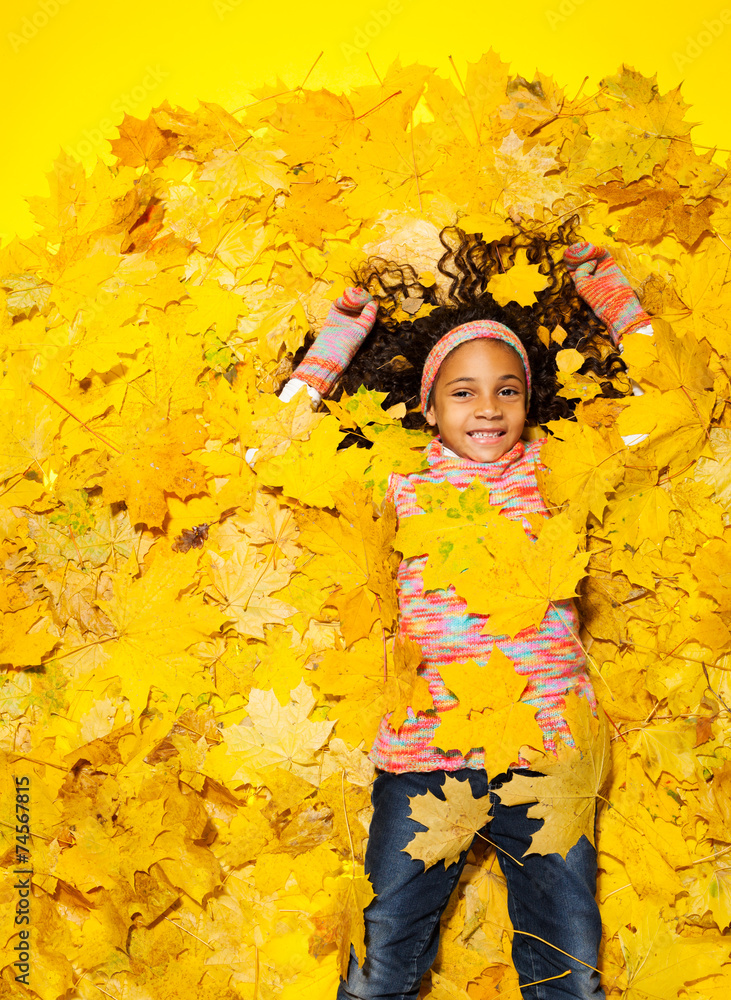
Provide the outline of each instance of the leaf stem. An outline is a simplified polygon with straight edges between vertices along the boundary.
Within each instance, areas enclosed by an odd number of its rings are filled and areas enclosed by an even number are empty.
[[[353,873],[355,869],[355,860],[353,840],[348,816],[345,792],[345,768],[343,768],[341,774],[341,790],[344,815],[350,845]]]
[[[676,870],[682,870],[708,861],[712,861],[731,851],[731,846],[728,846],[722,850],[693,861],[687,865],[678,866]]]
[[[107,996],[112,998],[112,1000],[119,1000],[116,996],[108,992],[89,979],[86,980],[101,992]],[[86,972],[79,978],[78,983],[79,983],[86,978]]]
[[[16,751],[10,751],[10,754],[14,757],[44,766],[50,766],[68,773],[69,768],[51,762],[32,757],[19,753]]]
[[[482,146],[479,127],[472,106],[470,102],[464,85],[451,54],[448,58],[462,90],[463,95],[468,107],[476,132],[477,146]]]
[[[75,846],[75,843],[60,840],[56,837],[51,837],[37,833],[29,832],[31,837],[42,839],[48,842],[52,842],[54,840],[58,840],[58,843],[64,846],[71,847]],[[15,829],[14,825],[0,820],[0,826],[4,826],[14,831]],[[50,873],[45,872],[41,872],[38,874],[43,874],[50,875]]]
[[[211,950],[215,951],[214,947],[177,922],[172,920],[168,916],[163,918],[175,926],[180,930],[188,934],[198,941],[203,944]]]
[[[715,690],[711,684],[707,668],[704,662],[701,666],[708,686],[708,690],[714,695],[727,712],[731,713],[731,709],[719,693]]]
[[[89,427],[87,423],[77,416],[63,404],[44,389],[32,381],[29,381],[29,385],[44,395],[58,406],[74,419],[91,434],[96,437],[107,447],[121,455],[121,450],[96,431]]]
[[[595,659],[581,641],[580,637],[575,634],[570,625],[563,615],[560,608],[552,601],[548,602],[556,612],[569,632],[586,656],[592,667],[606,688],[613,701],[615,700],[614,694],[603,676]]]
[[[514,928],[514,933],[530,937],[543,943],[584,966],[593,970],[601,975],[601,970],[579,959],[575,956],[561,949],[539,936],[528,932],[518,930]]]
[[[356,116],[354,120],[358,121],[372,114],[393,98],[400,95],[403,91],[397,90],[360,115]]]
[[[369,52],[366,52],[366,57],[381,87],[383,86],[383,82],[377,71]]]
[[[411,116],[411,123],[410,136],[412,159],[413,166],[420,211],[423,212],[423,208],[419,178],[419,174],[416,162],[413,133],[413,110]]]
[[[301,84],[291,89],[276,93],[252,102],[251,104],[245,105],[233,110],[231,113],[233,115],[264,102],[270,100],[296,93],[304,89],[307,80],[314,70],[317,64],[324,53],[323,49],[317,57],[307,73]]]
[[[702,149],[713,150],[719,152],[731,152],[731,150],[723,147],[705,145],[679,136],[673,136],[648,132],[646,135],[661,139],[666,139],[690,145],[696,148]]]
[[[520,867],[524,867],[524,864],[483,834],[476,830],[477,836],[478,836],[499,851],[504,854]]]
[[[571,974],[572,970],[569,969],[560,974],[541,980],[516,986],[508,990],[504,991],[501,990],[499,996],[502,997],[519,989],[524,989],[528,987],[563,978]]]

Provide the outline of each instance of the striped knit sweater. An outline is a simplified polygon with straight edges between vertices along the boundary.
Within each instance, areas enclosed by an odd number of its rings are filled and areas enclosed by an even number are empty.
[[[527,677],[527,686],[520,700],[537,708],[536,719],[543,733],[546,749],[554,749],[556,735],[573,744],[570,733],[562,714],[564,696],[573,691],[588,698],[593,706],[597,703],[587,675],[583,652],[575,638],[579,627],[573,601],[564,601],[550,607],[540,626],[525,629],[512,638],[482,634],[486,617],[469,613],[464,602],[453,589],[424,592],[422,576],[426,555],[402,560],[398,572],[400,634],[419,643],[424,656],[418,672],[427,679],[436,712],[411,712],[397,734],[389,724],[390,712],[383,719],[369,757],[378,768],[389,772],[448,770],[484,768],[484,754],[477,749],[464,756],[457,750],[444,752],[438,745],[439,714],[457,706],[458,700],[446,689],[438,669],[442,665],[474,659],[480,665],[486,664],[495,643],[513,662],[517,672]],[[502,506],[502,513],[512,520],[520,520],[530,536],[526,513],[548,514],[538,489],[536,467],[544,438],[527,444],[521,440],[496,462],[479,463],[446,453],[438,437],[427,448],[428,469],[411,475],[391,474],[387,498],[394,502],[399,520],[424,513],[416,502],[415,483],[449,483],[464,490],[477,478],[490,489],[490,502]],[[482,709],[477,692],[472,707]],[[486,671],[485,683],[488,688],[491,681]]]

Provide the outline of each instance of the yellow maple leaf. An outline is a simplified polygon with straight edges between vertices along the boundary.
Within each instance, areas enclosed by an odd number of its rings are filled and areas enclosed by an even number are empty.
[[[201,429],[192,416],[171,422],[161,421],[151,426],[140,427],[136,435],[131,435],[123,452],[111,461],[102,482],[105,498],[109,504],[121,500],[126,501],[132,525],[142,523],[150,528],[161,527],[167,513],[165,494],[170,493],[184,499],[194,494],[206,491],[205,468],[185,455],[197,445],[196,436]]]
[[[336,953],[321,957],[311,970],[297,975],[296,980],[291,980],[282,987],[281,1000],[321,1000],[321,998],[335,994],[341,981],[341,976]]]
[[[489,616],[484,629],[491,634],[514,636],[524,628],[539,625],[551,604],[574,596],[576,586],[584,574],[590,554],[578,551],[579,539],[571,528],[568,514],[564,513],[547,520],[533,518],[532,527],[539,535],[534,543],[519,522],[508,520],[490,501],[490,491],[476,481],[465,491],[448,484],[435,486],[416,484],[417,501],[426,512],[407,519],[400,525],[395,544],[406,557],[428,554],[423,574],[425,589],[447,589],[452,586],[473,612]],[[485,587],[485,577],[489,574],[490,586]]]
[[[417,502],[424,513],[403,520],[399,525],[395,544],[406,558],[427,555],[424,571],[425,589],[447,589],[456,580],[462,590],[465,586],[464,576],[490,546],[497,546],[501,537],[507,547],[517,548],[523,543],[525,532],[520,524],[509,520],[500,514],[500,508],[490,502],[490,491],[476,479],[467,490],[460,490],[450,484],[417,484],[416,490]]]
[[[491,819],[490,812],[491,806],[489,794],[478,799],[474,797],[469,781],[447,774],[442,788],[443,796],[439,797],[430,791],[423,794],[409,797],[411,819],[416,823],[428,827],[426,831],[415,832],[409,843],[403,850],[416,860],[422,860],[426,870],[443,859],[446,868],[458,861],[461,853],[469,848],[478,832],[482,830]]]
[[[45,393],[35,388],[31,370],[18,357],[9,361],[0,383],[0,430],[2,437],[0,448],[0,473],[4,479],[17,474],[26,474],[42,482],[46,473],[43,468],[51,453],[53,440],[58,432],[63,413]],[[20,405],[13,405],[14,400],[20,400]]]
[[[541,451],[541,460],[550,471],[546,473],[538,472],[542,495],[560,505],[565,505],[573,528],[582,529],[589,513],[601,520],[607,505],[609,496],[616,486],[624,470],[625,459],[623,442],[615,428],[598,430],[585,423],[564,421],[555,435],[548,438]]]
[[[332,705],[328,717],[335,720],[339,737],[356,747],[362,739],[370,746],[379,726],[383,712],[383,700],[384,686],[388,677],[388,663],[381,636],[371,635],[356,642],[347,649],[329,649],[324,652],[312,675],[312,681]]]
[[[544,289],[548,280],[547,276],[540,272],[539,265],[528,263],[525,251],[519,251],[513,265],[504,273],[492,276],[488,284],[488,290],[500,305],[504,306],[511,302],[515,302],[522,306],[531,306],[536,300],[535,293]]]
[[[383,500],[387,490],[389,478],[392,472],[401,472],[406,474],[416,471],[424,462],[423,450],[430,443],[432,436],[423,431],[406,429],[401,426],[385,426],[381,424],[372,424],[363,428],[363,436],[373,444],[369,451],[369,465],[366,475],[366,484],[373,487],[375,501]]]
[[[588,151],[587,165],[602,171],[619,166],[626,184],[651,173],[654,167],[665,162],[672,137],[687,135],[693,124],[682,121],[688,105],[683,101],[677,88],[661,96],[658,91],[656,76],[644,77],[631,67],[623,66],[619,74],[606,78],[609,94],[615,103],[610,104],[611,113],[592,115],[588,122],[593,141]]]
[[[342,439],[337,420],[326,416],[312,432],[308,440],[303,442],[293,441],[283,456],[270,458],[257,463],[256,472],[260,481],[266,485],[281,486],[284,494],[309,506],[330,507],[334,505],[334,495],[342,489],[347,481],[362,479],[369,462],[369,454],[366,450],[353,448],[342,451],[337,450]]]
[[[680,339],[667,323],[657,318],[653,323],[653,337],[640,334],[630,334],[623,338],[623,357],[630,366],[631,374],[638,380],[662,390],[683,389],[694,397],[702,395],[713,388],[713,378],[709,369],[710,345],[696,340],[690,332]]]
[[[652,467],[661,469],[667,465],[674,474],[687,469],[689,464],[699,456],[708,439],[708,430],[714,403],[713,392],[695,396],[683,387],[663,392],[650,389],[641,396],[631,398],[617,421],[617,428],[621,436],[640,434],[648,437],[633,447],[633,459],[644,461]]]
[[[35,604],[26,608],[11,612],[2,613],[0,620],[0,665],[18,667],[31,667],[39,665],[42,657],[57,645],[59,641],[58,637],[48,632],[49,620],[45,619],[45,627],[41,630],[34,628],[46,617],[46,610],[42,604]]]
[[[247,310],[241,297],[231,290],[222,288],[216,284],[194,285],[188,283],[186,287],[186,293],[196,305],[200,324],[202,329],[208,329],[211,325],[215,325],[217,334],[222,341],[237,328],[237,318]]]
[[[715,840],[731,844],[731,799],[728,794],[731,784],[731,768],[725,761],[722,766],[714,771],[711,782],[702,786],[697,807],[697,813],[708,823],[708,835]]]
[[[729,868],[720,857],[716,863],[707,862],[694,867],[693,877],[688,879],[690,912],[702,919],[709,911],[720,932],[724,932],[731,923],[731,882],[728,875]]]
[[[677,272],[679,307],[673,310],[672,323],[682,331],[688,330],[694,336],[700,334],[714,346],[716,351],[727,357],[729,350],[727,327],[727,314],[725,306],[731,280],[730,264],[728,250],[716,239],[703,251],[682,256]]]
[[[123,449],[130,427],[151,418],[156,422],[161,419],[171,420],[187,412],[195,411],[202,406],[206,393],[199,379],[206,366],[199,337],[188,334],[186,323],[196,315],[192,308],[169,304],[164,313],[155,310],[146,329],[147,346],[125,373],[126,390],[123,403],[102,429],[110,428],[108,435],[119,448]]]
[[[221,435],[234,436],[229,432],[234,429],[244,446],[257,448],[262,452],[257,461],[259,468],[266,458],[283,454],[292,441],[305,441],[309,435],[324,419],[324,414],[313,413],[311,401],[305,390],[301,390],[290,400],[285,403],[272,394],[258,393],[250,401],[242,390],[236,399],[232,399],[229,391],[221,388],[220,409],[210,404],[206,411],[216,423],[216,429]],[[240,419],[232,418],[231,411],[232,406],[237,406]]]
[[[499,128],[495,112],[506,100],[506,86],[508,78],[508,64],[503,62],[491,48],[476,62],[468,62],[464,93],[460,93],[453,81],[434,76],[430,79],[425,101],[442,130],[447,133],[452,141],[459,137],[473,145],[479,146],[493,138],[495,129]]]
[[[106,373],[121,363],[120,355],[134,352],[146,343],[145,329],[131,322],[139,306],[139,291],[128,287],[120,290],[115,295],[107,294],[103,296],[103,306],[92,300],[83,303],[73,331],[73,351],[67,365],[75,378],[81,380],[94,373]],[[123,326],[125,330],[124,342],[120,341],[120,330]],[[79,413],[75,406],[73,412]]]
[[[264,638],[264,625],[284,622],[297,609],[272,595],[286,585],[291,575],[291,565],[282,561],[277,566],[257,554],[255,549],[242,538],[235,549],[226,557],[210,550],[206,553],[206,573],[210,582],[206,586],[205,591],[219,607],[219,612],[234,623],[241,635]]]
[[[267,140],[249,134],[239,148],[232,149],[217,149],[201,171],[201,180],[211,182],[211,195],[218,203],[224,203],[236,192],[237,196],[246,195],[255,199],[276,190],[289,190],[290,184],[287,167],[280,162],[284,154],[282,150],[272,149]]]
[[[182,137],[187,145],[191,147],[202,162],[208,158],[216,150],[238,145],[249,137],[249,130],[231,113],[218,104],[202,100],[195,112],[190,112],[180,107],[172,107],[166,99],[161,105],[153,109],[151,117],[161,130]]]
[[[722,964],[728,957],[728,949],[721,939],[690,939],[677,933],[664,918],[662,913],[656,910],[644,912],[641,924],[633,931],[625,927],[620,929],[619,938],[627,970],[620,981],[628,1000],[652,1000],[659,996],[670,996],[686,983],[702,981],[718,973]]]
[[[324,775],[321,751],[333,727],[332,721],[312,721],[308,718],[316,704],[311,689],[303,680],[291,693],[289,703],[282,706],[273,692],[252,688],[247,706],[248,719],[242,724],[222,730],[224,746],[208,753],[212,764],[226,754],[234,755],[232,776],[227,780],[238,779],[255,783],[259,769],[275,766],[291,771],[308,781],[318,784]]]
[[[605,520],[607,536],[611,538],[615,535],[621,540],[621,545],[616,545],[615,554],[622,551],[639,549],[643,543],[651,542],[656,546],[666,539],[670,533],[670,516],[674,506],[671,494],[665,485],[660,485],[657,481],[657,472],[652,469],[644,481],[635,485],[630,482],[618,490],[617,497],[610,505]]]
[[[359,965],[363,965],[366,956],[364,910],[376,896],[367,875],[343,875],[336,877],[329,877],[324,879],[324,889],[331,896],[327,906],[317,911],[311,918],[315,924],[317,936],[321,940],[334,940],[337,946],[338,966],[341,975],[346,978],[352,943]]]
[[[710,445],[714,457],[702,455],[695,468],[695,477],[704,480],[713,486],[715,496],[718,502],[727,506],[731,500],[731,430],[713,426],[709,431]]]
[[[489,590],[484,606],[489,617],[484,630],[492,634],[513,636],[527,627],[540,625],[549,607],[574,596],[579,582],[585,574],[589,553],[577,551],[579,540],[570,525],[569,516],[562,513],[543,523],[536,544],[528,542],[520,549],[519,561],[509,565],[503,564]]]
[[[539,777],[516,774],[496,792],[504,805],[536,802],[528,811],[529,818],[544,818],[544,825],[532,836],[530,848],[525,853],[560,853],[564,858],[583,834],[593,845],[596,796],[601,792],[609,772],[609,727],[601,708],[597,719],[593,716],[588,700],[572,694],[566,698],[566,715],[575,743],[572,748],[560,742],[555,757],[524,748],[523,755],[529,762],[530,769],[539,772]]]
[[[512,129],[495,152],[494,169],[500,184],[498,199],[506,214],[527,216],[529,218],[542,217],[544,208],[551,210],[555,202],[573,190],[573,185],[567,183],[565,177],[557,172],[557,162],[547,149],[538,147],[526,151],[524,142]]]
[[[184,556],[164,551],[159,542],[150,566],[140,580],[135,577],[136,559],[115,577],[114,597],[108,600],[98,599],[98,603],[114,627],[114,634],[106,637],[106,651],[111,656],[104,666],[104,676],[121,677],[123,692],[134,712],[138,712],[145,706],[151,685],[155,685],[176,703],[185,692],[194,691],[201,693],[211,685],[198,674],[200,666],[186,648],[218,630],[225,618],[220,609],[203,603],[201,598],[184,592],[189,586],[194,553]],[[146,663],[146,671],[141,673],[138,666]]]
[[[695,727],[688,724],[687,720],[682,719],[674,722],[640,726],[637,731],[631,734],[630,745],[632,751],[641,757],[644,769],[654,780],[658,780],[662,772],[671,774],[680,781],[692,782],[697,779],[699,762],[696,756],[692,751],[695,744]]]
[[[119,128],[120,138],[111,141],[112,150],[122,163],[129,166],[145,166],[153,168],[178,147],[177,137],[162,131],[151,117],[145,120],[138,119],[126,113]]]
[[[276,217],[283,230],[291,232],[299,239],[308,245],[322,247],[325,233],[335,234],[349,225],[350,221],[343,207],[333,201],[342,193],[339,184],[322,176],[310,176],[305,172],[301,172],[293,182],[291,197]]]
[[[313,556],[305,567],[305,574],[320,586],[339,588],[327,601],[339,609],[341,620],[341,630],[348,645],[368,635],[375,620],[380,616],[388,628],[392,627],[396,614],[396,599],[393,577],[398,562],[391,545],[395,523],[387,516],[377,519],[369,491],[356,481],[347,481],[342,490],[332,494],[339,516],[335,517],[327,512],[313,510],[299,515],[298,519],[302,532],[300,538],[302,544]]]
[[[497,647],[493,647],[488,663],[481,667],[474,660],[442,666],[439,671],[445,684],[455,695],[462,704],[439,715],[440,722],[433,739],[434,744],[445,751],[458,749],[464,756],[474,749],[484,749],[486,770],[490,774],[502,773],[519,758],[520,746],[527,745],[541,749],[543,745],[542,731],[535,720],[536,707],[519,702],[527,681],[514,670],[513,662]]]
[[[409,715],[408,710],[415,716],[420,712],[433,711],[433,702],[428,683],[425,678],[418,674],[418,668],[422,659],[422,651],[417,643],[409,639],[398,638],[394,644],[393,663],[389,670],[384,693],[384,701],[390,713],[389,724],[397,733]]]
[[[340,626],[345,642],[349,645],[356,641],[369,635],[374,624],[378,619],[380,615],[363,587],[357,587],[352,590],[345,592],[340,592],[330,598],[328,603],[333,605],[337,608],[340,619]]]
[[[283,102],[277,105],[276,111],[270,114],[269,119],[281,132],[281,144],[294,163],[305,163],[318,161],[333,149],[352,150],[352,145],[368,135],[368,121],[361,121],[355,112],[351,103],[345,95],[337,95],[325,89],[317,91],[304,91],[295,101]]]
[[[304,666],[312,651],[311,643],[302,643],[294,629],[270,624],[265,634],[266,644],[249,645],[247,649],[256,654],[258,662],[254,670],[254,685],[259,688],[271,688],[279,700],[286,702],[290,691],[295,688],[303,678]]]

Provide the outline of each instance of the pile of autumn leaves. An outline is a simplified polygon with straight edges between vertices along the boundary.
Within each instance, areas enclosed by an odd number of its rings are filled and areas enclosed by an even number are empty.
[[[711,154],[693,150],[682,97],[625,68],[590,95],[570,99],[543,75],[528,85],[490,53],[468,69],[464,90],[425,67],[393,65],[384,79],[345,95],[280,86],[261,91],[236,116],[207,103],[193,113],[163,105],[144,122],[125,117],[111,168],[100,163],[91,175],[63,156],[50,176],[50,198],[31,200],[39,234],[0,250],[2,621],[2,753],[9,770],[31,776],[33,979],[29,991],[13,981],[14,834],[3,824],[3,967],[0,996],[217,1000],[332,997],[352,940],[362,955],[362,909],[372,894],[361,871],[372,771],[366,755],[382,712],[429,706],[412,651],[389,641],[397,626],[393,577],[400,550],[392,511],[376,516],[391,471],[418,469],[427,434],[401,428],[402,407],[384,412],[379,394],[363,392],[313,413],[305,397],[281,404],[273,392],[289,371],[287,359],[348,282],[349,267],[371,252],[412,263],[426,285],[436,277],[439,227],[456,222],[489,240],[510,234],[515,220],[548,228],[578,210],[583,238],[609,246],[655,319],[655,338],[629,337],[625,356],[644,396],[604,401],[572,350],[559,355],[564,395],[579,399],[576,421],[551,425],[544,493],[556,516],[539,537],[546,580],[536,565],[516,611],[516,581],[504,580],[504,606],[491,609],[511,635],[576,586],[594,685],[611,723],[611,742],[596,741],[587,761],[596,778],[612,753],[598,840],[605,988],[636,1000],[681,995],[711,1000],[728,996],[731,846],[729,721],[731,428],[729,417],[731,182]],[[515,988],[504,888],[494,856],[482,848],[471,860],[446,917],[431,998],[490,998]],[[463,819],[456,800],[419,835],[414,855],[448,857]],[[521,260],[490,289],[500,300],[530,302],[545,278]],[[455,579],[457,551],[432,560],[434,581]],[[568,849],[567,835],[547,826],[538,850]],[[504,702],[489,709],[509,714],[519,693],[505,683]],[[595,790],[590,774],[577,794],[584,808]],[[352,431],[371,447],[338,449]],[[464,713],[460,739],[469,741],[473,720]],[[627,433],[647,436],[629,449],[621,440]],[[253,470],[244,459],[247,448],[260,449]]]

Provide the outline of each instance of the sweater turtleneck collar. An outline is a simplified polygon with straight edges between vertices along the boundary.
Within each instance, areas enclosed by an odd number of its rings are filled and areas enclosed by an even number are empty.
[[[432,468],[448,470],[483,470],[499,475],[516,462],[524,457],[526,444],[521,438],[509,451],[493,462],[482,463],[458,456],[443,445],[441,440],[438,436],[427,446],[426,453],[427,464]]]

